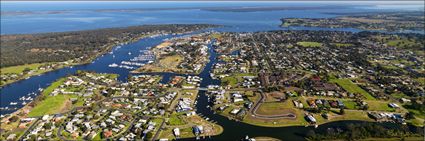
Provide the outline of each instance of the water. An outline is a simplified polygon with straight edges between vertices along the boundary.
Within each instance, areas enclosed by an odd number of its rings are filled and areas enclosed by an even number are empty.
[[[281,18],[290,17],[306,18],[333,17],[337,15],[325,13],[343,13],[356,12],[379,11],[408,10],[424,10],[423,2],[414,2],[396,6],[398,3],[390,4],[368,2],[364,4],[358,4],[358,2],[9,2],[1,1],[1,12],[33,12],[19,15],[11,14],[2,14],[1,21],[1,34],[11,34],[34,33],[69,31],[92,29],[110,27],[119,27],[135,25],[152,24],[159,24],[186,23],[188,24],[201,23],[228,25],[240,31],[247,31],[279,29],[280,21]],[[206,8],[247,7],[284,7],[288,8],[299,7],[320,7],[325,5],[326,9],[287,10],[265,11],[239,12],[207,11]],[[121,9],[136,9],[136,11],[116,11]],[[404,7],[409,6],[409,8],[402,8]]]
[[[368,11],[372,12],[402,10],[423,10],[423,2],[415,2],[409,5],[396,6],[396,2],[389,4],[368,2],[361,5],[354,2],[241,2],[127,2],[7,2],[1,1],[1,12],[30,12],[22,15],[5,14],[1,16],[1,34],[13,34],[70,31],[111,27],[117,27],[148,24],[171,24],[180,23],[185,24],[204,23],[226,25],[212,30],[217,31],[248,32],[288,29],[279,27],[281,18],[287,17],[310,18],[332,17],[338,16],[330,13],[364,12]],[[119,68],[109,68],[109,64],[127,61],[139,54],[139,50],[154,46],[160,43],[165,39],[183,35],[165,35],[160,37],[142,39],[136,42],[125,45],[118,49],[114,49],[114,54],[106,54],[96,59],[93,63],[60,69],[1,87],[1,94],[0,107],[21,108],[20,102],[17,106],[10,106],[9,102],[16,102],[21,97],[31,92],[36,92],[38,88],[44,88],[57,79],[74,73],[78,70],[86,70],[101,73],[115,73],[120,75],[118,79],[125,82],[130,70]],[[304,140],[302,134],[313,128],[309,127],[291,127],[273,128],[259,127],[230,120],[222,116],[213,113],[207,106],[207,98],[202,90],[197,105],[197,112],[202,114],[217,122],[224,127],[224,133],[212,138],[219,140],[239,140],[247,135],[254,136],[269,136],[282,139],[295,140]],[[213,7],[251,7],[253,6],[293,7],[302,6],[335,6],[330,9],[294,10],[259,11],[241,12],[208,11],[204,8]],[[209,73],[216,60],[216,55],[210,47],[210,61],[199,76],[203,78],[201,88],[211,84],[220,84],[217,80],[211,79]],[[339,28],[335,29],[321,28],[291,27],[290,30],[337,30],[357,32],[362,30],[348,28]],[[178,75],[171,73],[155,73],[164,77],[161,83],[167,83],[172,76]],[[337,125],[352,123],[347,121],[326,124],[318,127],[323,129]],[[145,9],[131,12],[114,11],[114,9]],[[1,110],[0,114],[6,114],[15,110]],[[113,9],[109,11],[98,11],[96,10]],[[168,9],[176,7],[180,9]],[[45,14],[51,12],[56,14]]]

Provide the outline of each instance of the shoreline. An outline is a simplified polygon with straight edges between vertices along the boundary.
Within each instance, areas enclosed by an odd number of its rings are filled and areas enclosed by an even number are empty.
[[[0,85],[0,88],[6,87],[14,83],[16,83],[20,81],[28,79],[35,76],[42,75],[46,73],[69,67],[88,64],[92,62],[99,57],[109,52],[115,47],[121,45],[132,43],[147,37],[155,36],[165,34],[163,33],[155,33],[151,34],[147,34],[139,35],[137,37],[131,38],[125,41],[117,43],[111,42],[105,45],[104,49],[99,52],[95,55],[91,57],[80,62],[62,66],[58,68],[53,69],[39,73],[32,74],[12,81],[10,81],[4,84]],[[200,25],[204,25],[208,26],[206,27],[192,31],[176,32],[176,34],[183,34],[193,32],[199,30],[203,30],[208,29],[214,27],[220,26],[221,25],[207,24],[161,24],[159,25],[138,25],[141,26],[160,26],[175,25],[179,25],[186,26],[184,25],[193,26]],[[102,28],[98,29],[94,29],[77,31],[53,32],[41,33],[27,34],[30,35],[48,34],[55,33],[59,33],[80,32],[84,32],[98,30],[111,29],[115,29],[113,28]],[[116,29],[126,28],[139,27],[137,26],[129,26],[125,27],[116,27]],[[13,66],[3,67],[2,69],[10,67],[23,66],[21,65],[17,65]],[[188,75],[192,75],[192,74],[187,73],[187,74],[183,73],[179,73],[177,74]],[[9,34],[12,35],[26,35],[24,34]],[[30,63],[28,64],[23,64],[26,65],[33,64],[35,63]],[[71,61],[69,60],[65,60],[67,61],[62,61],[64,62]],[[193,76],[198,74],[194,73],[193,72]],[[59,62],[52,62],[55,63],[61,63]],[[133,74],[133,71],[129,72]],[[172,34],[170,33],[164,33],[167,34]],[[143,72],[137,72],[140,73],[145,73]],[[47,62],[42,62],[45,63],[49,63]],[[8,36],[10,35],[6,35],[4,36]]]

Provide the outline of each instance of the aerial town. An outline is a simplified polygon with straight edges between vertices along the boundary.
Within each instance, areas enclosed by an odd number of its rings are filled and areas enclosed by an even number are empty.
[[[424,122],[423,104],[425,93],[424,78],[425,74],[424,59],[421,55],[424,43],[423,35],[372,33],[366,32],[356,33],[336,31],[271,31],[250,33],[212,32],[190,35],[165,40],[160,44],[149,49],[155,57],[154,61],[138,68],[123,82],[117,80],[118,75],[83,71],[59,79],[41,92],[42,94],[16,112],[2,117],[1,122],[2,139],[10,140],[170,140],[188,138],[205,139],[222,133],[224,129],[214,121],[199,113],[197,104],[200,93],[208,97],[208,108],[229,119],[253,125],[267,127],[303,126],[316,128],[325,123],[346,120],[357,120],[375,122],[390,122],[403,125],[408,124],[423,126]],[[168,82],[162,83],[163,76],[154,73],[171,72],[175,73]],[[221,83],[204,86],[204,82],[213,80]],[[208,72],[207,77],[200,75],[204,71]]]

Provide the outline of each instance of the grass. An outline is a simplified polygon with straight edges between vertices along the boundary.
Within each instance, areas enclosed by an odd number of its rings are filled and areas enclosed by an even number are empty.
[[[210,35],[212,39],[213,38],[218,39],[222,37],[222,35],[218,33],[215,33]]]
[[[276,115],[280,114],[293,113],[293,110],[291,108],[291,102],[288,100],[284,102],[273,102],[261,103],[257,110],[257,113],[261,115]]]
[[[100,130],[92,140],[95,141],[101,141],[102,140],[101,137],[101,133],[102,133]]]
[[[39,103],[29,112],[28,116],[31,117],[42,116],[48,114],[54,114],[62,112],[62,108],[68,108],[66,107],[62,107],[67,103],[65,102],[71,98],[77,97],[74,95],[58,95],[56,96],[50,96],[48,97],[44,100]]]
[[[380,101],[374,100],[372,101],[365,101],[367,102],[369,107],[368,110],[375,111],[386,111],[393,112],[396,110],[388,106],[389,103],[384,101]]]
[[[64,95],[50,96],[50,93],[52,93],[54,89],[55,89],[61,85],[62,84],[63,84],[66,79],[64,78],[62,78],[55,82],[54,82],[41,93],[45,96],[45,99],[41,101],[37,102],[36,106],[30,111],[28,115],[29,117],[42,116],[46,114],[55,114],[63,111],[60,111],[64,108],[71,108],[69,107],[64,107],[66,103],[66,101],[70,99],[71,98],[75,98],[78,96],[74,95]]]
[[[338,85],[348,92],[352,93],[356,93],[361,94],[368,100],[374,100],[376,99],[367,92],[355,84],[349,79],[334,79],[329,82],[332,82],[338,84]]]
[[[404,48],[409,46],[413,46],[417,44],[415,41],[410,41],[407,39],[397,39],[395,40],[391,40],[386,43],[388,44],[386,45],[400,48]]]
[[[144,66],[137,70],[136,72],[140,71],[141,72],[147,71],[148,72],[176,72],[181,71],[181,70],[177,68],[180,63],[181,62],[182,62],[184,58],[182,56],[178,55],[173,55],[169,56],[166,56],[160,59],[158,63],[150,64]]]
[[[346,108],[349,109],[356,109],[356,107],[357,103],[353,101],[347,100],[343,100],[343,102]]]
[[[54,89],[55,89],[65,82],[66,79],[64,78],[60,78],[60,79],[54,82],[41,93],[46,96],[47,96],[51,93],[52,93]]]
[[[180,118],[178,114],[172,114],[169,119],[169,121],[168,119],[169,125],[182,125],[186,124],[186,123],[181,117]]]
[[[340,47],[349,47],[353,46],[353,44],[345,43],[333,43],[335,46]]]
[[[235,87],[237,85],[238,81],[238,80],[236,77],[232,76],[227,76],[229,77],[225,77],[221,79],[223,84],[225,85],[229,85],[233,87]]]
[[[233,87],[234,87],[239,83],[237,82],[241,82],[243,81],[243,77],[246,76],[256,76],[256,74],[252,73],[234,73],[229,76],[225,77],[221,79],[222,83],[222,85],[229,85]]]
[[[321,47],[322,45],[322,43],[316,42],[297,42],[297,46],[298,45],[305,47]]]
[[[45,63],[33,63],[35,64],[30,64],[15,66],[2,68],[0,69],[2,74],[9,73],[14,73],[18,74],[23,72],[26,68],[28,68],[32,70],[36,69],[41,66],[47,64]]]
[[[408,98],[408,96],[407,96],[402,92],[396,92],[398,93],[394,93],[390,95],[393,96],[395,98],[399,99],[404,98]]]

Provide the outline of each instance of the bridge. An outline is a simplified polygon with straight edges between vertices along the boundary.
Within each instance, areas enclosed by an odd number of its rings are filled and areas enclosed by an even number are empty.
[[[198,90],[203,91],[208,91],[208,88],[204,87],[199,87]]]

